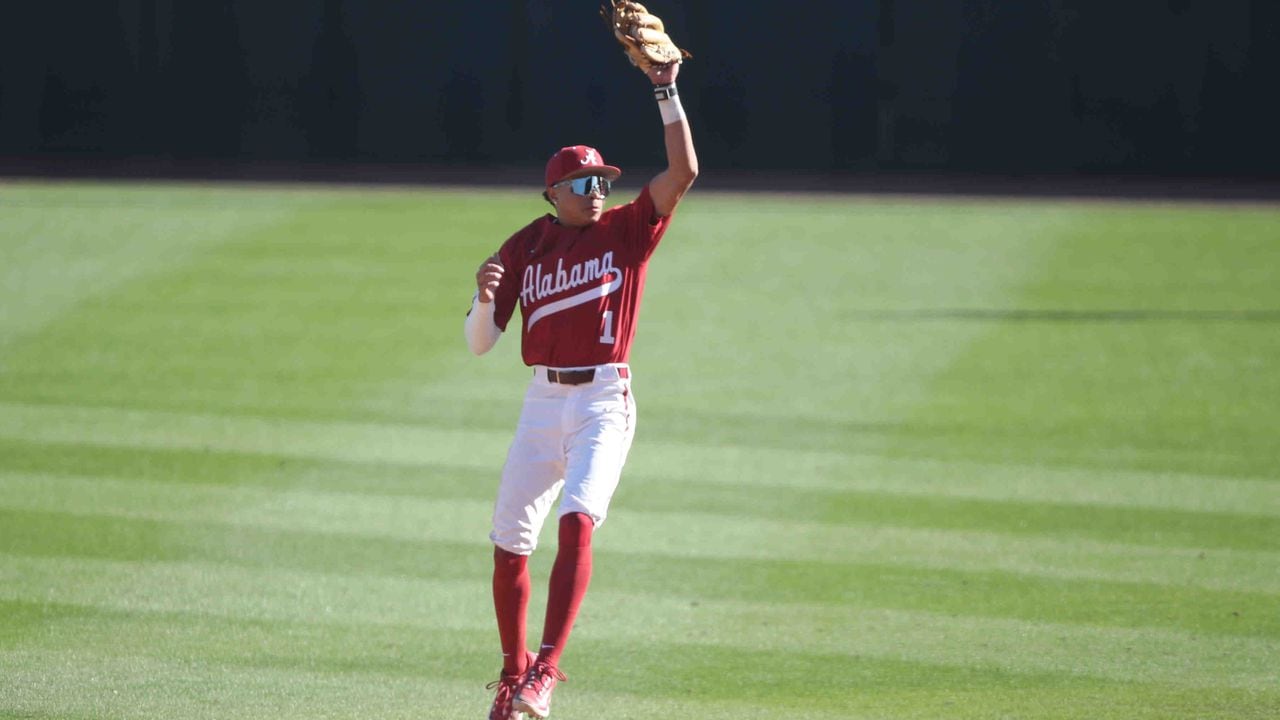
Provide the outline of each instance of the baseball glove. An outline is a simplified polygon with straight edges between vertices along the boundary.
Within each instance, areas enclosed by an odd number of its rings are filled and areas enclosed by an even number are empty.
[[[649,12],[642,4],[628,0],[610,0],[610,5],[602,6],[601,14],[609,24],[631,63],[646,72],[652,67],[678,62],[693,57],[689,52],[677,47],[665,31],[662,20]]]

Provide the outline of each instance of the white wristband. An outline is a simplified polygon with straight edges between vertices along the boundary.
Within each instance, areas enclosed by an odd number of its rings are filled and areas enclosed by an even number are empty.
[[[672,124],[686,119],[676,88],[675,83],[654,87],[654,92],[664,125]]]

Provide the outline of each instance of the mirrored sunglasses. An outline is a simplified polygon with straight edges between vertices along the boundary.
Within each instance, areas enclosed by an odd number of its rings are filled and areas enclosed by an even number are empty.
[[[555,184],[554,187],[569,186],[571,192],[576,195],[583,196],[587,196],[594,192],[599,192],[602,197],[606,197],[610,194],[611,188],[611,182],[606,178],[599,176],[588,176],[564,181]]]

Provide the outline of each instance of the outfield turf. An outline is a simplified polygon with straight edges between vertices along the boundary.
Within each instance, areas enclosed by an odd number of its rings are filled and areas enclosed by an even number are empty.
[[[1140,204],[733,196],[694,190],[654,258],[632,362],[640,415],[638,436],[609,521],[596,537],[596,575],[565,660],[553,718],[850,718],[1272,718],[1280,716],[1280,208]],[[480,360],[467,353],[460,330],[479,262],[544,207],[536,192],[0,183],[0,718],[483,718],[500,661],[489,596],[491,498],[527,380],[514,336]],[[535,558],[531,636],[537,639],[554,532]]]

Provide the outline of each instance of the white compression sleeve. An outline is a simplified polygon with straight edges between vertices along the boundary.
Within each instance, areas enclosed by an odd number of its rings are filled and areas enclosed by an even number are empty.
[[[472,309],[467,315],[464,325],[464,331],[468,346],[472,353],[478,356],[488,352],[496,343],[500,337],[502,332],[496,325],[494,319],[494,302],[485,303],[479,302],[478,295],[473,298]]]

